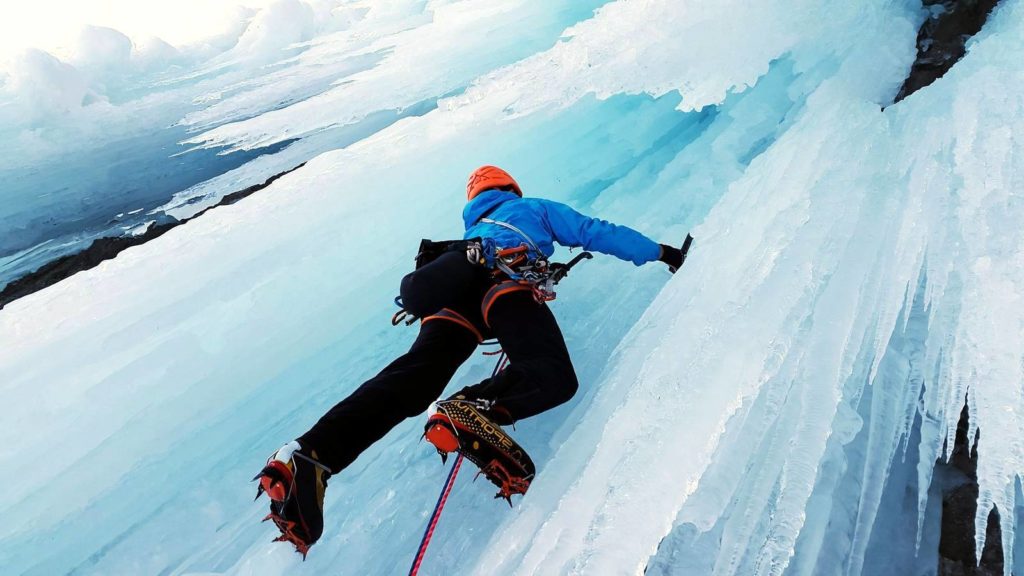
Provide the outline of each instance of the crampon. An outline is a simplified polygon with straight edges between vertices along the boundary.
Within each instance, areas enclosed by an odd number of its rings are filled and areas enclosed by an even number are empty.
[[[262,521],[272,520],[281,532],[281,535],[274,539],[273,542],[288,542],[294,545],[297,551],[302,555],[304,561],[308,553],[310,546],[295,532],[296,522],[286,520],[275,513],[271,512]]]
[[[437,412],[430,416],[423,435],[437,450],[444,461],[450,452],[458,452],[478,466],[479,470],[477,477],[481,474],[500,489],[494,498],[503,498],[511,504],[511,495],[525,495],[536,470],[531,459],[521,447],[497,425],[480,413],[472,401],[458,400],[448,400],[436,403]]]
[[[271,456],[266,465],[254,479],[259,481],[256,498],[265,493],[270,497],[270,512],[263,521],[272,520],[281,533],[273,542],[290,542],[305,559],[310,547],[320,538],[323,530],[322,510],[323,498],[330,472],[325,466],[316,460],[316,452],[303,453],[297,441],[286,445]]]
[[[262,521],[272,520],[282,534],[272,541],[292,543],[305,561],[310,545],[296,533],[296,522],[285,519],[273,510],[276,506],[280,510],[290,494],[290,488],[293,484],[293,475],[290,469],[282,462],[272,459],[254,479],[259,481],[256,498],[257,499],[265,492],[272,501],[271,511]]]
[[[530,479],[515,476],[509,473],[505,467],[499,461],[495,459],[479,470],[474,478],[474,480],[482,474],[493,483],[499,487],[499,491],[495,494],[494,498],[504,498],[512,507],[511,496],[517,494],[524,496],[530,484]]]

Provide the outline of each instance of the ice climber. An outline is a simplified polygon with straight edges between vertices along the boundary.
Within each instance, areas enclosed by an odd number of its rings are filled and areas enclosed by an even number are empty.
[[[527,454],[500,427],[539,414],[571,399],[579,386],[560,328],[544,300],[551,298],[547,259],[553,254],[553,243],[605,253],[639,265],[658,260],[668,265],[673,272],[684,262],[683,250],[655,242],[633,229],[582,215],[564,204],[537,198],[525,198],[517,182],[506,171],[490,165],[476,169],[468,179],[464,240],[439,243],[423,241],[414,271],[402,278],[400,303],[409,315],[421,319],[419,334],[409,350],[328,411],[311,429],[275,452],[259,476],[259,493],[266,491],[271,498],[270,515],[282,533],[280,540],[292,542],[304,556],[323,530],[323,501],[328,478],[347,467],[358,455],[406,418],[429,412],[425,435],[442,454],[457,450],[479,467],[501,489],[500,496],[525,493],[535,469]],[[435,402],[461,365],[486,338],[496,338],[510,363],[491,377],[462,389],[447,400]]]

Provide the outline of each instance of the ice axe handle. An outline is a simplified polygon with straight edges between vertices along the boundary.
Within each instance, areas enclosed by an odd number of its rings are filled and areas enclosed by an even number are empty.
[[[688,233],[684,241],[680,250],[682,257],[682,263],[685,263],[686,258],[694,238]]]
[[[677,267],[670,266],[669,271],[674,275],[682,266],[685,262],[688,252],[693,241],[693,237],[688,233],[680,249],[680,253],[681,257],[679,266]]]
[[[593,256],[590,252],[584,251],[576,256],[568,264],[557,264],[558,267],[552,276],[553,283],[557,284],[560,280],[564,278],[573,267],[583,260],[593,258]]]

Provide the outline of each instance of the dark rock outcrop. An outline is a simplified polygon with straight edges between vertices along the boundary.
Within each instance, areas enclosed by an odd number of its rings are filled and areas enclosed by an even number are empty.
[[[166,221],[154,223],[142,234],[131,236],[107,237],[96,239],[85,249],[79,252],[61,257],[18,279],[8,283],[0,293],[0,309],[12,301],[56,283],[80,271],[91,269],[103,261],[111,259],[127,248],[145,243],[164,234],[169,230],[201,216],[211,209],[221,206],[232,204],[254,193],[267,187],[282,176],[302,167],[305,163],[277,174],[263,182],[226,195],[216,204],[203,210],[191,217],[182,220],[166,217]]]
[[[918,54],[909,74],[895,99],[898,102],[920,89],[929,85],[942,76],[958,61],[964,56],[966,41],[981,29],[988,16],[999,0],[923,0],[922,5],[933,13],[922,25],[919,31],[917,41]]]
[[[975,549],[975,518],[979,488],[977,480],[977,438],[981,438],[979,431],[972,446],[968,444],[968,430],[969,422],[968,409],[965,403],[959,419],[954,445],[949,462],[937,462],[934,477],[947,483],[943,496],[941,525],[937,572],[939,576],[1002,576],[1004,566],[999,511],[993,508],[988,517],[986,532],[986,541],[979,564]]]

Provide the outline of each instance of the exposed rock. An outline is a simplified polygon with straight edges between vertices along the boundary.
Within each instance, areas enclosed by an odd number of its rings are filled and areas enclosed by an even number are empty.
[[[111,259],[127,248],[145,243],[162,235],[169,230],[201,216],[209,210],[221,206],[232,204],[256,192],[265,188],[284,175],[302,167],[305,163],[277,174],[260,184],[251,186],[224,196],[217,204],[203,210],[191,217],[181,220],[170,218],[166,221],[153,224],[143,234],[100,238],[95,240],[85,249],[79,252],[61,257],[18,279],[8,283],[0,293],[0,309],[12,301],[56,283],[80,271],[91,269],[103,261]]]
[[[948,462],[939,461],[936,465],[935,478],[942,478],[948,483],[943,498],[938,567],[938,576],[1002,576],[1004,567],[999,512],[994,508],[989,514],[986,531],[986,541],[980,564],[977,560],[975,550],[975,519],[979,489],[977,479],[977,439],[981,436],[978,431],[974,444],[969,446],[967,436],[969,419],[966,403],[959,418],[953,450]]]
[[[919,31],[917,40],[918,54],[909,74],[895,99],[898,102],[920,89],[929,85],[942,76],[958,61],[964,56],[966,41],[981,29],[992,9],[997,5],[999,0],[923,0],[923,6],[931,10],[931,15],[922,25]]]

